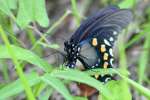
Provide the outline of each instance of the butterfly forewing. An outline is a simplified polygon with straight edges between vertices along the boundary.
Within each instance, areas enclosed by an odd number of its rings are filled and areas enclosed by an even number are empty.
[[[102,18],[100,18],[88,27],[85,31],[80,38],[81,41],[88,37],[89,35],[90,37],[96,34],[90,34],[92,33],[96,33],[94,32],[101,33],[100,31],[107,28],[107,32],[108,30],[108,29],[118,32],[119,32],[129,24],[129,23],[132,19],[132,15],[130,11],[128,10],[120,10],[109,14]]]
[[[119,8],[115,6],[109,6],[111,7],[107,7],[102,9],[95,14],[89,17],[81,23],[80,27],[78,28],[72,36],[71,39],[73,39],[77,41],[79,41],[79,37],[81,37],[81,35],[84,35],[85,31],[95,22],[100,19],[108,15],[109,14],[113,13],[119,10]]]

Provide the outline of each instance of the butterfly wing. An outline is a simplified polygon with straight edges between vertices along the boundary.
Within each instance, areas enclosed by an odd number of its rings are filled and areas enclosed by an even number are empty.
[[[73,34],[78,36],[78,40],[81,46],[81,53],[79,54],[81,55],[79,59],[83,64],[85,67],[89,69],[94,68],[111,68],[113,65],[113,55],[112,50],[114,43],[117,38],[119,32],[129,24],[132,19],[132,12],[126,9],[121,9],[115,8],[115,10],[110,10],[110,8],[107,9],[105,9],[103,10],[107,13],[103,14],[96,14],[95,17],[93,16],[91,17],[95,18],[90,21],[90,18],[85,22],[81,26],[76,32],[80,32],[81,30],[81,33]],[[98,79],[105,82],[106,81],[110,79],[112,79],[113,78],[109,76],[111,75],[106,75],[103,77],[98,77]],[[84,51],[82,48],[86,48],[84,47],[88,47],[88,49],[84,49]]]
[[[106,8],[101,11],[100,11],[102,14],[99,14],[99,13],[95,15],[95,17],[93,16],[88,19],[87,19],[87,22],[84,22],[84,24],[81,25],[81,28],[78,29],[77,32],[80,32],[81,29],[84,32],[78,37],[80,39],[79,41],[80,41],[80,43],[82,46],[83,49],[85,46],[87,46],[87,44],[90,44],[88,45],[89,49],[83,50],[81,49],[81,54],[83,57],[79,59],[83,59],[83,61],[81,61],[88,64],[89,62],[91,62],[91,61],[93,62],[92,64],[90,64],[89,66],[93,65],[92,66],[96,66],[97,65],[99,66],[100,65],[104,66],[104,64],[103,63],[99,64],[100,62],[98,61],[100,59],[100,60],[107,59],[110,60],[109,62],[112,63],[113,59],[111,57],[113,57],[113,54],[112,54],[112,47],[113,47],[113,45],[116,39],[117,39],[118,34],[122,29],[125,28],[130,22],[132,20],[132,14],[130,10],[127,10],[127,9],[118,9],[118,8],[115,8],[113,9],[113,7],[110,7],[110,8]],[[106,62],[105,67],[106,65],[110,65],[109,67],[111,67],[112,66],[112,64],[111,65],[106,63]],[[97,60],[97,61],[93,61],[91,59],[95,60],[94,59]],[[86,26],[88,27],[86,29],[84,28]],[[90,18],[95,18],[95,20]],[[90,56],[91,54],[93,54],[93,56]],[[95,58],[93,59],[93,56],[95,56]],[[98,55],[98,57],[94,55]],[[90,21],[90,19],[93,21]],[[96,45],[94,44],[96,42]],[[105,13],[103,11],[105,11]],[[83,29],[85,29],[84,31]],[[100,58],[98,59],[98,57]],[[104,61],[101,61],[104,62]]]
[[[99,57],[97,53],[95,47],[94,49],[90,43],[85,43],[81,48],[80,56],[81,55],[79,58],[79,59],[82,63],[84,66],[85,67],[87,68],[85,69],[89,69],[94,65],[95,65],[96,62]]]
[[[81,37],[81,35],[84,35],[86,30],[90,27],[91,27],[91,25],[100,19],[106,16],[119,10],[119,8],[115,6],[109,6],[111,7],[107,7],[102,9],[97,13],[92,16],[89,17],[85,20],[84,20],[80,26],[75,32],[72,36],[71,39],[72,40],[77,41],[75,42],[79,41],[79,37]]]
[[[91,37],[95,35],[101,34],[102,32],[106,32],[104,31],[109,29],[109,31],[111,31],[119,33],[122,29],[126,27],[132,19],[132,15],[131,11],[130,11],[126,9],[120,9],[122,10],[118,10],[112,13],[107,14],[103,17],[101,17],[90,25],[84,32],[80,37],[80,39],[78,40],[82,41],[86,39],[87,38]]]

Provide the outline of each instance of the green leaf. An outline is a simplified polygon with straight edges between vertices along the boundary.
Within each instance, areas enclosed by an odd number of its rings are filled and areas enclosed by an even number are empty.
[[[1,3],[0,9],[1,11],[8,15],[11,15],[11,12],[9,7],[8,2],[7,0],[0,0],[0,5]]]
[[[147,88],[146,88],[132,80],[125,76],[121,73],[115,70],[113,71],[115,72],[122,78],[131,85],[139,92],[149,99],[150,99],[150,90]]]
[[[17,17],[17,23],[18,23],[20,27],[24,28],[25,27],[31,22],[35,21],[39,23],[41,26],[46,27],[48,26],[49,22],[45,7],[45,1],[43,0],[19,0],[19,11]]]
[[[112,93],[112,95],[115,99],[114,100],[120,100],[121,97],[121,100],[132,100],[132,98],[128,85],[125,81],[121,80],[119,81],[111,81],[106,84],[105,87],[109,89],[108,90]],[[113,99],[106,99],[105,96],[102,96],[102,100],[111,100]]]
[[[105,69],[99,68],[94,69],[85,71],[83,72],[85,72],[89,75],[93,75],[92,76],[96,74],[97,75],[101,75],[104,74],[102,75],[107,74],[115,74],[114,70],[113,72],[114,68]],[[116,70],[117,70],[117,69],[116,68]],[[118,70],[119,70],[119,69],[118,68]]]
[[[11,9],[16,9],[17,7],[17,0],[0,0],[0,5],[1,3],[0,9],[2,12],[8,15],[11,15],[12,14]]]
[[[64,96],[65,100],[73,100],[72,96],[71,95],[68,91],[64,84],[63,85],[62,81],[54,77],[53,77],[49,74],[45,75],[40,79],[51,86],[59,92]]]
[[[110,96],[110,92],[106,89],[104,87],[102,83],[95,79],[85,73],[81,72],[77,70],[73,70],[69,69],[67,70],[65,70],[61,71],[63,70],[58,70],[54,71],[50,74],[52,74],[52,76],[61,78],[73,81],[75,81],[83,83],[93,87],[100,91],[102,94],[109,98],[111,97],[112,100],[113,100],[111,94]]]
[[[3,0],[8,3],[7,4],[9,7],[9,9],[16,9],[17,7],[17,0]]]
[[[45,87],[47,88],[43,90],[45,91],[40,92],[42,93],[38,95],[38,100],[49,100],[50,95],[53,93],[53,89],[50,87]]]
[[[17,80],[11,83],[0,89],[0,100],[7,100],[8,97],[13,96],[19,93],[24,91],[24,88],[21,83],[20,79]],[[26,76],[29,82],[30,87],[31,86],[35,86],[34,85],[40,82],[40,80],[37,74],[36,73],[32,73],[28,75],[26,75]]]
[[[149,55],[150,53],[148,48],[150,48],[150,37],[149,39],[150,35],[150,28],[149,30],[150,24],[148,24],[146,25],[145,26],[144,30],[146,34],[145,35],[145,41],[143,47],[143,52],[142,50],[138,63],[139,61],[138,65],[139,63],[139,69],[138,70],[139,74],[138,72],[139,76],[139,83],[142,84],[145,74],[146,69],[148,65],[149,57],[150,59]]]
[[[84,97],[76,96],[72,97],[75,99],[73,100],[88,100],[88,98]]]
[[[16,72],[20,79],[23,86],[24,87],[27,98],[30,99],[35,100],[34,96],[30,87],[28,81],[25,76],[21,66],[20,65],[20,64],[16,57],[14,52],[11,47],[10,43],[7,36],[6,35],[6,34],[3,29],[1,25],[0,27],[0,32],[2,39],[4,42],[6,46],[6,50],[8,51],[8,55],[9,54],[14,66],[15,66]]]
[[[13,45],[11,45],[12,50],[15,51],[15,55],[18,60],[21,60],[26,61],[37,66],[42,69],[46,72],[50,71],[52,67],[44,60],[39,57],[30,51]],[[0,45],[0,59],[5,58],[11,58],[7,50],[7,47],[3,45]]]
[[[135,5],[136,1],[137,0],[123,0],[119,5],[120,8],[131,8]]]
[[[34,0],[35,6],[35,11],[34,9],[35,14],[36,15],[34,15],[36,20],[41,26],[46,27],[48,26],[49,22],[46,10],[45,4],[45,0]],[[28,0],[30,1],[32,0]]]

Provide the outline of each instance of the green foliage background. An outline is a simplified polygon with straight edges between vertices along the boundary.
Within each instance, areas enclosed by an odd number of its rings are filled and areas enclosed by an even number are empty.
[[[67,69],[54,66],[48,63],[48,61],[42,58],[45,47],[55,50],[59,49],[59,44],[55,43],[50,43],[47,37],[50,37],[54,35],[56,30],[65,22],[68,16],[73,16],[74,23],[76,28],[80,25],[81,20],[85,19],[84,13],[86,9],[90,9],[90,5],[93,4],[94,0],[86,0],[82,2],[79,0],[70,0],[68,4],[68,9],[70,6],[70,10],[63,9],[63,11],[66,10],[57,20],[49,19],[45,3],[51,1],[37,0],[0,0],[0,59],[0,74],[3,79],[4,80],[0,80],[0,100],[12,100],[18,97],[23,95],[23,98],[31,100],[36,100],[37,98],[41,100],[47,100],[53,94],[54,90],[58,91],[66,100],[87,100],[87,97],[83,97],[73,96],[69,91],[66,85],[74,81],[77,82],[86,84],[93,87],[97,89],[100,93],[99,100],[130,100],[135,98],[131,90],[138,92],[138,97],[143,96],[148,99],[150,99],[150,91],[148,88],[150,85],[150,78],[149,80],[150,73],[149,69],[150,44],[150,6],[145,7],[144,12],[145,15],[141,16],[136,15],[138,3],[140,1],[132,0],[113,0],[111,1],[107,0],[103,0],[97,1],[100,3],[99,8],[106,6],[113,5],[117,5],[121,8],[130,8],[133,12],[134,16],[134,20],[128,28],[122,34],[135,32],[135,30],[139,30],[136,35],[126,42],[122,41],[118,42],[119,47],[119,68],[109,69],[106,70],[102,69],[97,69],[94,71],[90,71],[82,72],[78,70]],[[142,48],[140,52],[140,56],[136,64],[136,69],[137,79],[130,79],[130,73],[132,73],[128,68],[128,64],[127,53],[126,53],[128,49],[136,44],[142,44]],[[120,79],[116,81],[111,81],[106,84],[105,85],[90,76],[96,74],[103,74],[106,73],[119,75]],[[22,40],[20,40],[18,35],[22,35],[26,34],[31,46],[29,48],[25,46]],[[12,79],[9,72],[9,68],[11,68],[16,75],[16,77]],[[82,5],[84,6],[79,11],[78,7]],[[11,62],[13,67],[9,67]],[[145,3],[149,2],[145,0]],[[31,68],[26,68],[28,66]]]

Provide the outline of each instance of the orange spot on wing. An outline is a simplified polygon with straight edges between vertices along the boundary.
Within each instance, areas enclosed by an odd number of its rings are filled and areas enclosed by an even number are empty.
[[[101,45],[100,51],[103,52],[107,51],[106,50],[106,49],[105,45]]]
[[[97,74],[94,75],[97,80],[99,76],[98,74]]]
[[[92,40],[92,44],[93,46],[97,46],[98,42],[97,43],[97,38],[93,38]]]
[[[108,53],[104,53],[103,59],[106,60],[108,60]]]
[[[108,62],[104,62],[103,68],[105,68],[105,70],[108,66]]]

